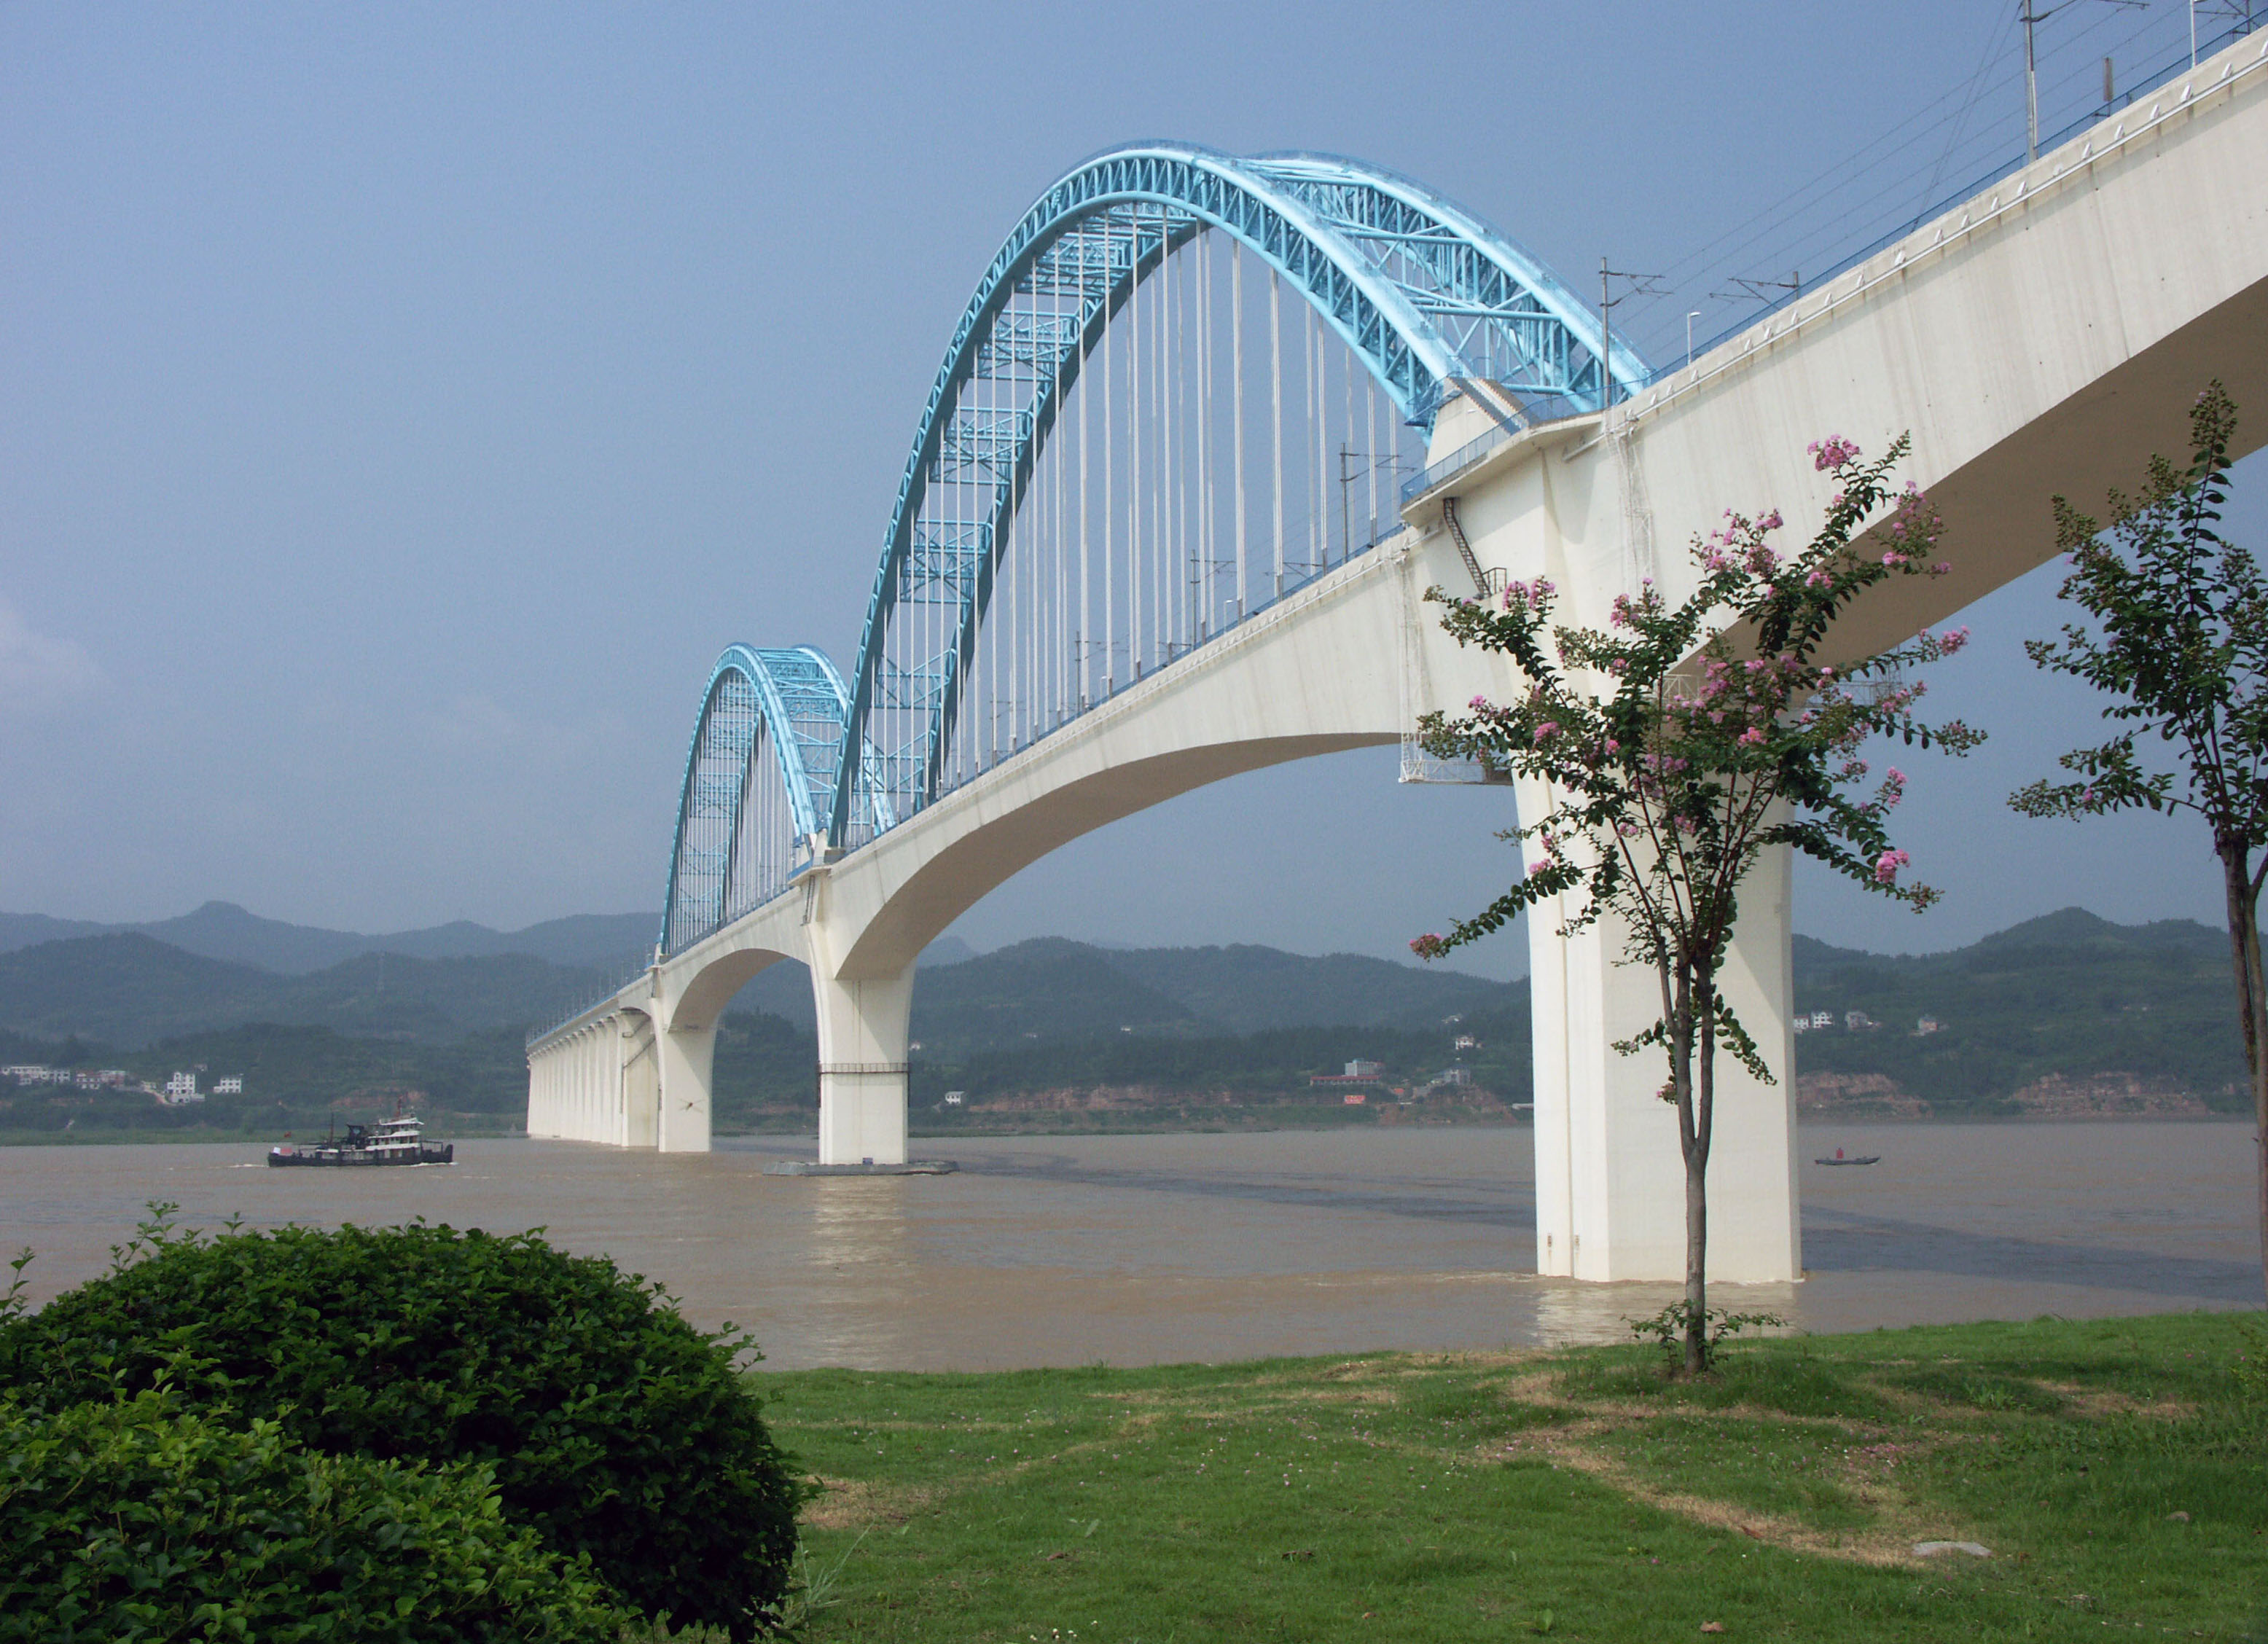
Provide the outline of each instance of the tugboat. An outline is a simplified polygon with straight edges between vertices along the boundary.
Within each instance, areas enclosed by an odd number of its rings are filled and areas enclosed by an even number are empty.
[[[371,1126],[350,1123],[344,1137],[300,1149],[285,1145],[272,1147],[266,1160],[269,1167],[330,1167],[354,1168],[453,1164],[453,1143],[429,1144],[422,1137],[423,1122],[413,1115],[401,1115]]]

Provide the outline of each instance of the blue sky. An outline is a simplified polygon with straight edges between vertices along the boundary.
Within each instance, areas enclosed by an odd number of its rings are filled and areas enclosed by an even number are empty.
[[[0,908],[95,918],[158,918],[220,896],[280,918],[369,929],[656,907],[684,741],[709,663],[727,641],[814,642],[849,659],[907,440],[959,306],[1016,214],[1065,166],[1134,136],[1351,152],[1416,175],[1498,225],[1583,287],[1599,256],[1673,276],[1639,340],[1675,353],[1689,307],[1708,332],[1738,313],[1711,292],[1859,244],[2021,138],[2018,45],[2003,5],[1320,5],[626,7],[11,5],[0,11]],[[1504,869],[1497,795],[1396,786],[1391,755],[1362,755],[1264,773],[1190,796],[1069,846],[972,910],[958,931],[978,947],[1043,933],[1144,943],[1242,940],[1384,954],[1491,894]],[[2219,915],[2203,840],[2162,822],[2058,829],[2008,816],[2001,796],[2094,731],[2089,704],[2032,675],[2018,642],[2056,621],[2051,572],[2005,590],[1969,614],[1979,644],[1945,671],[1939,700],[1994,734],[1967,769],[1919,768],[1904,841],[1948,902],[1924,920],[1807,878],[1798,928],[1862,946],[1929,949],[2074,902],[2116,918]],[[2044,123],[2058,126],[2099,95],[2101,56],[2137,63],[2187,39],[2184,6],[2073,8],[2045,31]],[[1474,962],[1500,975],[1520,962],[1508,943]]]

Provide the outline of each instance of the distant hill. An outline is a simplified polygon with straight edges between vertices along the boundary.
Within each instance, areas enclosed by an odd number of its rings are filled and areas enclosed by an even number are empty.
[[[251,1021],[328,1027],[343,1034],[443,1043],[460,1033],[543,1022],[600,994],[619,973],[512,952],[416,957],[395,950],[365,951],[306,969],[325,933],[258,919],[221,903],[183,920],[207,946],[284,955],[296,968],[286,972],[189,950],[140,932],[103,932],[0,952],[0,1028],[54,1039],[74,1034],[131,1047],[187,1033],[226,1029]],[[957,943],[935,945],[916,993],[911,1036],[944,1058],[1123,1033],[1202,1038],[1311,1026],[1438,1028],[1447,1017],[1524,1000],[1524,987],[1344,955],[1313,958],[1254,945],[1180,949],[1118,949],[1041,938],[976,956]],[[808,971],[785,961],[758,975],[735,1001],[734,1009],[774,1014],[807,1035],[814,1027]]]
[[[1452,1015],[1525,1007],[1526,986],[1350,955],[1304,955],[1256,945],[1177,948],[1123,948],[1043,937],[959,959],[939,959],[944,940],[926,954],[913,1002],[912,1035],[932,1053],[952,1057],[1042,1042],[1121,1034],[1216,1036],[1318,1025],[1431,1029]],[[807,971],[799,964],[783,962],[759,974],[739,995],[735,1008],[774,1014],[810,1032],[814,1021]]]
[[[1254,944],[1189,948],[1100,949],[1104,963],[1178,1004],[1197,1018],[1238,1034],[1311,1025],[1434,1028],[1450,1016],[1509,1008],[1527,997],[1526,982],[1498,983],[1457,971],[1427,969],[1345,953],[1308,957]]]
[[[75,1035],[130,1048],[184,1034],[223,1030],[254,1021],[326,1027],[348,1035],[444,1043],[480,1030],[524,1027],[603,988],[602,975],[517,954],[426,961],[392,954],[364,954],[312,973],[289,976],[195,955],[136,933],[76,937],[0,955],[0,1028],[52,1040]]]
[[[2088,954],[2107,959],[2146,953],[2173,953],[2209,962],[2226,962],[2229,952],[2227,931],[2182,918],[2123,926],[2080,908],[2073,907],[2041,916],[1988,935],[1967,947],[1919,955],[1883,955],[1837,947],[1800,934],[1793,939],[1793,960],[1797,988],[1854,963],[1913,977],[1971,971],[1981,964],[2002,966],[2028,963],[2027,955],[2058,964]]]
[[[560,966],[613,971],[636,962],[650,947],[659,923],[657,915],[640,914],[571,916],[504,933],[467,920],[392,934],[371,935],[299,925],[261,918],[233,903],[211,900],[190,913],[170,919],[122,925],[59,919],[42,915],[0,913],[0,954],[76,937],[129,933],[148,936],[192,955],[289,975],[315,972],[363,954],[382,952],[423,959],[460,959],[522,954]]]
[[[136,933],[73,937],[0,955],[0,1027],[25,1035],[52,1038],[75,1036],[131,1046],[163,1036],[253,1019],[272,1004],[278,977],[252,967],[197,955]]]
[[[2245,1076],[2225,932],[2183,919],[2124,927],[2074,907],[2025,922],[1960,950],[1918,956],[1880,956],[1797,937],[1793,953],[1797,1013],[1828,1012],[1831,1024],[1799,1036],[1796,1059],[1803,1075],[1877,1080],[1941,1111],[2011,1112],[2083,1102],[2081,1086],[2115,1084],[2132,1110],[2179,1110],[2174,1097],[2214,1110],[2237,1110]],[[1877,1025],[1853,1030],[1846,1022],[1855,1010]]]
[[[1388,1061],[1394,1078],[1427,1076],[1460,1059],[1502,1095],[1524,1095],[1528,1051],[1528,987],[1351,955],[1305,956],[1255,945],[1134,950],[1044,938],[973,956],[941,943],[926,956],[914,1001],[917,1103],[948,1087],[1005,1093],[1093,1083],[1300,1090],[1307,1073],[1356,1057]],[[1959,950],[1917,956],[1882,956],[1797,936],[1793,949],[1797,1010],[1830,1018],[1796,1039],[1798,1086],[1810,1102],[1875,1101],[1887,1111],[1971,1114],[2238,1110],[2244,1080],[2223,932],[2184,920],[2123,927],[2074,908],[2029,921]],[[260,1023],[404,1047],[407,1061],[305,1036],[288,1040],[299,1086],[345,1086],[386,1069],[454,1091],[464,1106],[509,1110],[518,1032],[599,996],[613,973],[521,953],[413,955],[365,952],[291,974],[188,950],[140,933],[104,931],[0,952],[0,1046],[22,1060],[74,1036],[132,1054],[192,1035],[207,1043]],[[814,1054],[808,973],[785,962],[758,976],[733,1005],[738,1027],[718,1048],[719,1089],[804,1090]],[[188,921],[212,944],[275,923],[210,905]],[[592,934],[563,929],[563,952]],[[1876,1025],[1851,1028],[1854,1010]]]
[[[913,1034],[931,1057],[954,1057],[1035,1041],[1056,1041],[1119,1035],[1130,1029],[1139,1034],[1188,1033],[1206,1025],[1204,1019],[1167,994],[1130,976],[1117,962],[1126,955],[1063,939],[1036,939],[958,962],[924,969],[914,992]]]

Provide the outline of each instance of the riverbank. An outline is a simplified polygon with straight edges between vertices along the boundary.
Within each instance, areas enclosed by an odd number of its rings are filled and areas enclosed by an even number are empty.
[[[1740,1344],[1706,1385],[1668,1384],[1651,1346],[952,1375],[827,1371],[757,1375],[776,1432],[824,1486],[806,1514],[808,1562],[825,1585],[814,1640],[1495,1640],[1532,1634],[1605,1640],[1699,1636],[1907,1644],[1915,1639],[2100,1639],[2105,1630],[2235,1640],[2268,1632],[2268,1318],[2227,1313],[1926,1328]],[[1990,1554],[1916,1552],[1929,1542],[1974,1542]]]

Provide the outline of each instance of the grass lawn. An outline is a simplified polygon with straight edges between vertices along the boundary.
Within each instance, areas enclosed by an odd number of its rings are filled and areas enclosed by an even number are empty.
[[[2260,1314],[1926,1328],[1734,1346],[1710,1383],[1668,1384],[1652,1346],[1438,1357],[1407,1355],[967,1375],[814,1372],[759,1375],[776,1432],[825,1486],[806,1511],[806,1552],[821,1600],[807,1636],[821,1640],[1087,1640],[1571,1639],[1629,1640],[1698,1637],[1712,1623],[1728,1638],[1848,1640],[2268,1637],[2268,1331]],[[1914,1556],[1925,1540],[1980,1542],[1992,1556]]]

